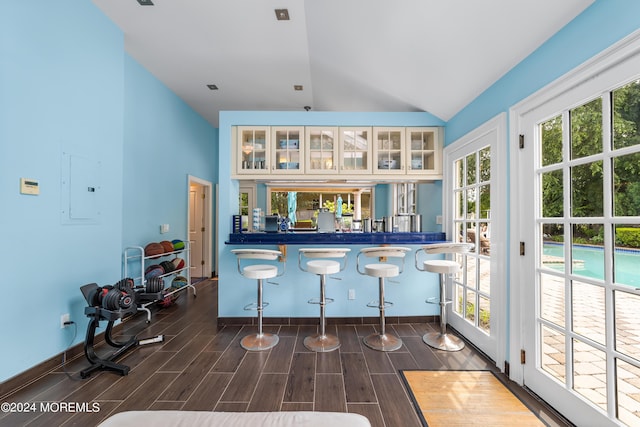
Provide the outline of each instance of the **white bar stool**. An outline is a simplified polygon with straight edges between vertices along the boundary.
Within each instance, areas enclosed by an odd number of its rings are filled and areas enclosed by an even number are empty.
[[[459,338],[446,332],[447,318],[447,313],[446,306],[452,303],[452,299],[447,299],[445,289],[447,278],[450,275],[458,273],[461,269],[461,265],[457,261],[451,260],[424,260],[422,269],[418,263],[419,253],[423,252],[427,254],[461,254],[468,253],[474,245],[469,243],[459,243],[451,242],[449,243],[436,243],[424,246],[415,252],[415,266],[420,271],[425,271],[439,274],[439,281],[440,295],[438,303],[440,306],[440,331],[426,333],[423,337],[423,341],[430,346],[434,348],[446,351],[458,351],[465,347],[465,343]],[[430,303],[434,303],[433,299],[428,299],[424,302]]]
[[[344,270],[346,268],[347,260],[346,254],[351,250],[347,248],[300,248],[298,261],[299,267],[302,271],[312,273],[320,276],[320,299],[310,299],[307,303],[320,305],[320,333],[305,337],[303,342],[306,348],[312,351],[319,352],[327,352],[335,350],[340,347],[339,339],[334,335],[326,333],[325,305],[334,301],[332,298],[326,298],[326,276],[330,274],[334,274]],[[332,259],[342,259],[341,263]]]
[[[257,310],[258,324],[258,332],[244,337],[240,343],[243,348],[250,351],[256,351],[267,350],[275,346],[279,342],[279,337],[275,334],[263,333],[263,309],[270,304],[263,301],[263,281],[284,274],[284,266],[282,272],[278,274],[278,266],[270,264],[253,264],[242,266],[240,261],[253,259],[275,261],[282,253],[276,250],[254,249],[234,249],[230,251],[235,254],[237,258],[238,270],[240,274],[249,279],[256,279],[258,284],[257,291],[257,301],[244,307],[245,310]]]
[[[402,340],[394,335],[386,332],[385,319],[385,308],[393,305],[393,302],[385,301],[384,292],[384,280],[388,277],[395,277],[402,273],[404,266],[404,259],[406,252],[410,252],[410,248],[389,246],[385,247],[373,247],[361,249],[356,258],[357,264],[357,270],[360,274],[379,278],[379,300],[371,302],[367,306],[373,308],[378,308],[380,313],[380,329],[379,333],[375,333],[368,336],[363,339],[364,344],[372,349],[382,351],[393,351],[399,349],[402,345]],[[366,264],[363,271],[360,266],[360,256],[371,258],[378,258],[380,262],[376,263]],[[386,262],[388,258],[396,258],[401,259],[401,262],[393,263]]]

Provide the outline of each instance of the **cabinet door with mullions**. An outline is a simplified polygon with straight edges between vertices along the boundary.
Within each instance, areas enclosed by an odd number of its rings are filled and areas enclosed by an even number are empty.
[[[236,169],[238,174],[255,175],[268,173],[270,166],[270,158],[269,154],[270,144],[269,126],[257,127],[239,126],[237,129],[237,162]]]
[[[307,144],[305,172],[309,174],[338,174],[338,127],[305,127],[305,140]]]
[[[369,174],[372,172],[371,161],[371,127],[342,127],[339,129],[340,135],[340,145],[339,149],[340,167],[339,173],[343,174]]]
[[[304,127],[271,127],[272,153],[271,174],[299,174],[304,171]]]
[[[389,174],[405,174],[407,169],[405,163],[406,156],[405,154],[405,128],[387,128],[373,127],[374,154],[374,162],[373,167],[376,173]]]

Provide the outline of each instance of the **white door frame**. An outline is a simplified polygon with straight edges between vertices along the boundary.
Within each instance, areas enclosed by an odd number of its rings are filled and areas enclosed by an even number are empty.
[[[191,204],[189,198],[191,185],[194,184],[202,186],[205,194],[204,213],[203,211],[204,218],[203,222],[208,233],[205,234],[203,245],[203,254],[204,264],[203,268],[209,277],[212,271],[212,243],[213,239],[212,218],[212,183],[194,176],[188,174],[187,191],[187,223],[186,236],[189,236],[191,213]]]
[[[514,106],[510,110],[510,138],[512,143],[519,140],[519,135],[526,133],[525,150],[512,149],[510,158],[511,170],[510,179],[513,195],[510,205],[511,239],[510,282],[515,285],[511,288],[510,302],[512,318],[510,335],[512,360],[518,360],[521,349],[525,349],[530,338],[525,328],[531,328],[531,308],[530,294],[532,265],[536,266],[536,237],[533,231],[535,224],[525,224],[522,219],[525,213],[537,208],[531,204],[534,196],[523,184],[532,182],[533,176],[523,174],[528,170],[531,174],[536,130],[531,124],[591,99],[596,95],[622,85],[630,78],[629,70],[640,70],[640,31],[636,31],[557,80]],[[563,394],[552,387],[545,387],[539,395],[577,425],[617,425],[616,421],[593,409],[580,398]],[[525,372],[523,364],[519,370],[512,366],[510,378],[520,384],[525,384]],[[537,364],[536,354],[527,355],[527,363]],[[521,241],[525,244],[525,255],[521,256],[518,249]]]
[[[503,284],[491,287],[491,336],[487,338],[465,320],[454,314],[448,315],[449,323],[484,352],[495,360],[496,366],[502,370],[506,359],[508,322],[506,306],[507,296],[507,215],[506,207],[507,183],[507,170],[506,166],[507,152],[506,136],[507,132],[506,113],[501,113],[446,147],[443,152],[444,156],[443,173],[443,214],[445,219],[444,230],[450,240],[454,231],[453,220],[454,216],[452,200],[455,170],[454,163],[461,151],[467,150],[488,135],[491,140],[491,222],[492,226],[491,237],[491,283]]]

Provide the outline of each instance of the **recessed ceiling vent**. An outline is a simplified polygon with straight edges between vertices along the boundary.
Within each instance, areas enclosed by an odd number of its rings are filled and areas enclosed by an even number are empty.
[[[208,84],[207,87],[211,90],[218,90],[218,89],[217,85],[213,84]]]
[[[275,9],[275,13],[277,18],[277,20],[290,20],[289,15],[288,9]]]
[[[152,6],[155,4],[150,0],[137,0],[140,5],[145,6]]]

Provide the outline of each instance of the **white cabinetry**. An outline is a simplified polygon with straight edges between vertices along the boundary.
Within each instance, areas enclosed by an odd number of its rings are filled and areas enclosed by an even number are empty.
[[[269,126],[257,127],[237,126],[236,149],[236,170],[237,174],[248,175],[263,175],[269,171],[271,167],[271,156],[269,155],[271,146],[270,141],[270,130]]]
[[[407,163],[409,174],[420,176],[430,175],[442,178],[442,160],[443,134],[440,128],[434,127],[419,127],[415,128],[406,128],[406,145]]]
[[[271,156],[271,173],[281,175],[299,174],[304,171],[304,151],[305,147],[304,134],[304,127],[271,127],[271,139],[272,143]]]
[[[372,159],[371,142],[371,137],[372,127],[340,127],[339,130],[340,137],[339,142],[339,173],[346,175],[358,175],[371,174],[372,170],[371,159]]]
[[[314,179],[339,175],[340,179],[364,179],[415,180],[435,180],[442,179],[441,153],[443,144],[443,133],[441,127],[361,127],[301,126],[237,126],[233,131],[235,143],[232,178],[243,179],[259,178],[264,179],[293,179],[297,180]]]
[[[407,157],[405,153],[405,128],[378,128],[373,128],[374,154],[373,168],[377,174],[402,175],[407,173],[406,161]]]
[[[338,139],[339,132],[337,127],[305,127],[305,141],[308,143],[305,157],[306,163],[305,170],[307,174],[313,174],[332,175],[338,173],[339,137]]]

